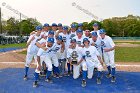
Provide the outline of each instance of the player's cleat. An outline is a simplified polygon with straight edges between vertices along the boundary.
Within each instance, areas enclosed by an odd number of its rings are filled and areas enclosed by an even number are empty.
[[[99,70],[96,68],[94,68],[94,71],[97,72]]]
[[[109,74],[106,74],[106,77],[109,78],[111,77],[111,74],[107,73]]]
[[[46,71],[43,71],[43,76],[46,76]]]
[[[69,70],[67,76],[70,76],[70,73]]]
[[[27,79],[27,75],[25,75],[24,78],[25,82]]]
[[[53,82],[49,77],[48,79],[44,80],[49,83],[53,83]]]
[[[64,76],[70,76],[70,72],[66,73],[65,72]]]
[[[86,87],[86,80],[82,80],[82,87]]]
[[[114,76],[112,76],[111,81],[111,82],[115,82],[116,81],[116,77]]]
[[[58,74],[56,74],[56,78],[60,78],[60,75]]]
[[[101,84],[101,79],[99,78],[97,78],[97,84]]]
[[[36,80],[33,84],[33,87],[37,87],[38,85],[37,81]]]
[[[43,72],[41,72],[40,71],[39,76],[43,77]]]
[[[62,75],[61,73],[59,76],[60,78],[64,76]]]
[[[101,72],[101,80],[103,78],[104,74],[104,72]]]
[[[56,74],[53,74],[53,77],[56,78]]]

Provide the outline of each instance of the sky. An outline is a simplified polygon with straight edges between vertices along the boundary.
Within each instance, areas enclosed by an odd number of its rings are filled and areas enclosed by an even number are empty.
[[[71,24],[73,22],[89,22],[94,19],[99,21],[104,19],[114,17],[118,17],[127,16],[128,14],[132,14],[136,16],[140,16],[140,0],[0,0],[0,6],[2,10],[2,18],[5,19],[9,18],[10,17],[14,17],[18,19],[19,19],[19,12],[28,17],[35,18],[40,22],[43,24],[46,23],[52,24],[53,23],[61,23],[67,25]],[[23,20],[26,17],[22,17]],[[10,10],[9,8],[10,6]]]

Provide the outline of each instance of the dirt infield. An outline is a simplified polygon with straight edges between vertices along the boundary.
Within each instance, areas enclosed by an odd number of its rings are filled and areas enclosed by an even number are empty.
[[[21,50],[13,51],[2,53],[0,53],[0,69],[7,68],[24,68],[24,64],[26,55],[24,54],[19,54],[18,52],[24,51],[27,49],[23,49]],[[116,66],[118,71],[123,71],[136,72],[140,72],[140,62],[116,62]],[[32,64],[31,67],[35,68],[35,64]],[[34,63],[33,61],[32,63]]]
[[[117,45],[115,46],[122,47],[140,47],[140,44],[136,44],[126,43],[117,43]]]

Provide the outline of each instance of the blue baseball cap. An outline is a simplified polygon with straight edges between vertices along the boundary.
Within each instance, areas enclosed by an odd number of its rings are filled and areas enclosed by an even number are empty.
[[[83,26],[83,23],[79,23],[78,26],[79,27]]]
[[[101,34],[105,34],[106,33],[105,29],[100,29],[99,33]]]
[[[63,26],[63,30],[68,30],[68,27],[67,26]]]
[[[54,38],[50,38],[50,36],[47,41],[47,42],[52,43],[54,43]]]
[[[89,42],[88,38],[84,38],[83,41],[83,43],[87,41]]]
[[[51,30],[47,33],[49,34],[53,34],[54,36],[54,32],[55,31]]]
[[[59,40],[63,40],[62,36],[60,35],[58,35],[56,39]]]
[[[94,31],[93,33],[92,31],[92,36],[99,36],[96,34],[98,33]]]
[[[43,27],[49,27],[49,24],[47,23],[45,23]]]
[[[70,42],[73,43],[77,42],[76,41],[75,37],[74,39],[73,37]]]
[[[79,29],[75,32],[78,33],[83,33],[83,30],[81,29]]]
[[[62,24],[60,23],[58,23],[58,26],[62,27]]]
[[[34,29],[38,30],[42,30],[42,26],[36,26],[36,28]]]
[[[94,23],[93,26],[98,26],[98,23]]]
[[[52,23],[52,26],[57,26],[57,24],[56,23]]]
[[[71,28],[76,28],[76,24],[71,24]]]

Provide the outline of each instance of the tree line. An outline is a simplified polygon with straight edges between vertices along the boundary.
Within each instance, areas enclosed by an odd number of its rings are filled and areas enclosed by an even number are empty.
[[[140,16],[137,16],[129,15],[125,17],[115,17],[102,20],[104,21],[98,22],[100,21],[93,20],[90,22],[83,22],[83,30],[84,30],[88,29],[92,31],[93,29],[92,25],[96,22],[99,24],[99,28],[103,28],[106,29],[107,33],[109,36],[124,37],[139,37],[140,35]],[[29,18],[25,20],[20,21],[12,17],[7,20],[2,20],[2,29],[3,33],[6,33],[10,35],[29,35],[30,32],[35,30],[35,28],[37,25],[41,25],[41,24],[37,19]],[[71,22],[73,23],[78,25],[78,22]]]

